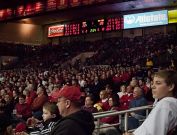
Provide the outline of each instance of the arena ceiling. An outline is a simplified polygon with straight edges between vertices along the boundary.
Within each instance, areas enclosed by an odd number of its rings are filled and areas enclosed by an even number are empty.
[[[83,19],[88,18],[92,18],[96,16],[100,16],[113,14],[132,13],[137,11],[139,12],[143,12],[148,10],[161,9],[170,8],[172,9],[176,7],[177,9],[177,0],[128,0],[130,1],[124,0],[114,0],[114,3],[110,3],[105,5],[101,5],[85,7],[78,7],[70,9],[57,11],[58,12],[52,12],[38,16],[17,20],[15,20],[15,22],[24,23],[36,24],[41,25],[45,25],[58,22],[62,22]]]

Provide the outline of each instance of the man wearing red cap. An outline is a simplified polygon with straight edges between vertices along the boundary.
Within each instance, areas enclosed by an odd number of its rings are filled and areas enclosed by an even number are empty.
[[[60,114],[63,118],[57,122],[56,126],[55,127],[52,131],[50,135],[92,135],[94,128],[94,120],[92,114],[86,111],[82,110],[81,109],[81,93],[79,88],[74,86],[66,86],[60,90],[58,94],[58,101],[57,105],[59,109],[60,113]]]

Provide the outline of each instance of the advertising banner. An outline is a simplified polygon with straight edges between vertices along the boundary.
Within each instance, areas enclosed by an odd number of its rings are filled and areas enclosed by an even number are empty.
[[[132,14],[128,15],[124,15],[124,29],[135,28],[142,27],[155,26],[160,25],[164,25],[168,24],[168,19],[167,10],[162,10],[160,11],[148,12],[144,13]]]
[[[60,36],[64,36],[64,25],[55,25],[57,26],[52,26],[48,28],[48,37],[55,37]]]
[[[169,23],[177,23],[177,10],[169,10],[168,13],[168,17]]]

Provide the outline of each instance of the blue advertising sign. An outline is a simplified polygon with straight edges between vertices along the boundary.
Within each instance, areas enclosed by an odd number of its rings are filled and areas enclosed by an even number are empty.
[[[128,15],[124,15],[124,29],[134,28],[143,27],[151,26],[162,25],[168,24],[168,15],[167,10],[163,10],[159,11],[149,12],[144,13],[132,14]]]

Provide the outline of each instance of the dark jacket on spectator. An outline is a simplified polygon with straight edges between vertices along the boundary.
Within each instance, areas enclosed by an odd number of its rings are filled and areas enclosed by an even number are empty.
[[[90,115],[92,114],[86,111],[82,110],[80,111],[79,111],[70,115],[65,117],[58,121],[55,127],[52,131],[50,135],[92,135],[92,133],[94,129],[94,120],[92,115]]]

